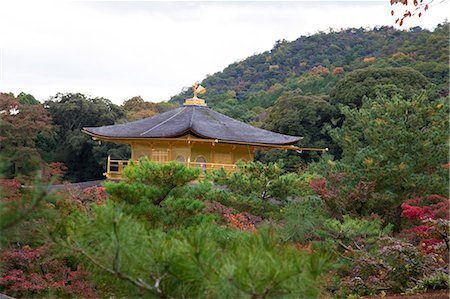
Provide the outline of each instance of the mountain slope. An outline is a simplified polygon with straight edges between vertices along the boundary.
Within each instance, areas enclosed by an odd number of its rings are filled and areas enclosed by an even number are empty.
[[[201,84],[207,88],[206,99],[209,106],[216,110],[229,116],[275,132],[306,137],[300,145],[310,147],[328,147],[335,157],[339,157],[341,150],[329,134],[329,128],[342,126],[343,120],[339,105],[359,107],[365,97],[373,98],[381,93],[390,98],[397,96],[409,99],[425,92],[430,99],[448,95],[448,68],[449,48],[448,44],[449,28],[448,23],[444,23],[431,32],[417,27],[404,32],[390,27],[378,27],[371,30],[361,29],[348,29],[337,32],[321,33],[310,36],[303,36],[292,42],[278,41],[271,50],[232,64],[223,70],[204,79]],[[284,160],[289,168],[296,169],[300,164],[320,157],[315,152],[305,152],[300,157],[297,153],[273,152],[262,153],[257,158],[264,161]],[[171,98],[171,103],[181,103],[192,94],[187,90]]]
[[[293,88],[297,88],[299,84],[305,89],[305,93],[318,94],[329,94],[337,80],[333,74],[337,76],[348,73],[354,70],[369,67],[394,67],[409,66],[419,71],[435,84],[441,92],[447,90],[448,66],[448,23],[444,23],[431,32],[418,27],[405,31],[396,30],[392,27],[378,27],[371,30],[361,29],[348,29],[336,32],[318,33],[311,36],[303,36],[291,42],[283,41],[278,41],[271,50],[250,57],[230,65],[222,71],[209,76],[200,83],[208,89],[205,97],[210,105],[232,116],[234,113],[227,106],[237,105],[252,109],[256,114],[269,107],[273,104],[280,94],[280,89],[289,85]],[[190,89],[169,99],[173,102],[182,103],[184,99],[190,96]],[[240,118],[246,121],[253,121],[252,116],[243,115]],[[329,72],[330,78],[322,80]],[[309,78],[311,74],[316,78]]]

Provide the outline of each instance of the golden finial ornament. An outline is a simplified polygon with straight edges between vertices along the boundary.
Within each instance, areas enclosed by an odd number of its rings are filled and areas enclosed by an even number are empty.
[[[202,94],[203,94],[207,91],[206,90],[203,86],[199,85],[197,82],[192,85],[193,94],[194,92],[193,98],[189,99],[186,99],[184,105],[190,105],[203,106],[207,106],[204,100],[197,97],[197,95]]]
[[[194,97],[192,98],[196,99],[198,94],[202,94],[206,92],[206,89],[202,86],[197,83],[194,83],[192,87],[193,93],[194,91]]]

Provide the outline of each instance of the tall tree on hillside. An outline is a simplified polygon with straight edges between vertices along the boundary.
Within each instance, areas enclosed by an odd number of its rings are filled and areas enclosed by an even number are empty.
[[[351,107],[360,107],[363,103],[364,98],[375,98],[379,92],[388,96],[394,96],[398,95],[408,99],[412,98],[413,96],[421,93],[425,90],[432,88],[432,84],[427,79],[427,78],[417,71],[409,67],[393,68],[369,68],[353,71],[340,80],[332,91],[330,96],[333,104],[342,104]]]
[[[153,116],[160,113],[167,111],[176,106],[170,103],[165,102],[159,103],[148,102],[143,100],[141,96],[136,96],[124,101],[121,107],[125,111],[127,120],[131,121]]]
[[[337,154],[336,148],[333,144],[332,140],[325,129],[325,125],[331,125],[336,124],[338,113],[338,107],[331,105],[326,96],[307,96],[303,95],[299,92],[292,91],[283,93],[271,109],[266,121],[262,124],[264,129],[290,135],[303,136],[304,138],[300,144],[310,147],[327,147],[331,149],[332,153]],[[308,152],[301,155],[304,160],[308,161],[319,156],[317,152]],[[299,156],[299,153],[285,153],[286,158],[289,157],[285,162],[287,167],[292,167],[288,161],[292,159],[290,156]],[[273,156],[279,159],[280,154]],[[298,157],[294,161],[299,162]]]
[[[33,96],[33,95],[22,92],[18,94],[17,98],[21,104],[28,105],[36,105],[41,103]]]
[[[51,129],[51,119],[48,113],[41,104],[34,105],[26,104],[21,104],[19,100],[10,95],[4,94],[0,94],[0,164],[5,164],[4,175],[9,178],[20,176],[28,176],[35,170],[41,166],[42,160],[35,146],[39,135]]]
[[[53,138],[44,140],[40,144],[40,148],[42,152],[50,152],[51,154],[47,155],[47,159],[55,161],[63,161],[69,169],[66,178],[73,181],[80,181],[98,179],[103,178],[104,165],[108,154],[112,155],[116,158],[128,158],[129,151],[127,146],[118,146],[110,143],[100,144],[81,132],[82,127],[95,126],[113,125],[117,120],[126,117],[121,108],[105,98],[90,98],[85,95],[77,93],[77,94],[68,93],[66,94],[58,94],[50,100],[45,103],[49,110],[56,128]]]

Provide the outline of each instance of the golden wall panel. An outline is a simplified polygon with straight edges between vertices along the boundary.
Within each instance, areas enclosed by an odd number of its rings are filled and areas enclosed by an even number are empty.
[[[181,162],[194,162],[198,160],[203,161],[203,158],[206,163],[231,164],[235,164],[238,160],[253,161],[254,155],[254,147],[252,146],[232,144],[204,142],[194,141],[190,142],[177,140],[171,141],[157,141],[153,140],[146,142],[144,141],[132,142],[132,159],[137,160],[145,156],[156,162],[165,162],[178,159]]]

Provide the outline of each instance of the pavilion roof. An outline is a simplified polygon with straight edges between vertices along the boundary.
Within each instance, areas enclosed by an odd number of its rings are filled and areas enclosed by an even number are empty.
[[[281,134],[257,128],[217,112],[205,106],[185,105],[155,116],[123,124],[98,127],[86,127],[82,129],[87,133],[100,138],[135,138],[139,139],[154,138],[175,138],[190,133],[201,138],[214,139],[222,141],[245,143],[252,143],[278,145],[292,145],[304,138],[302,137]]]

